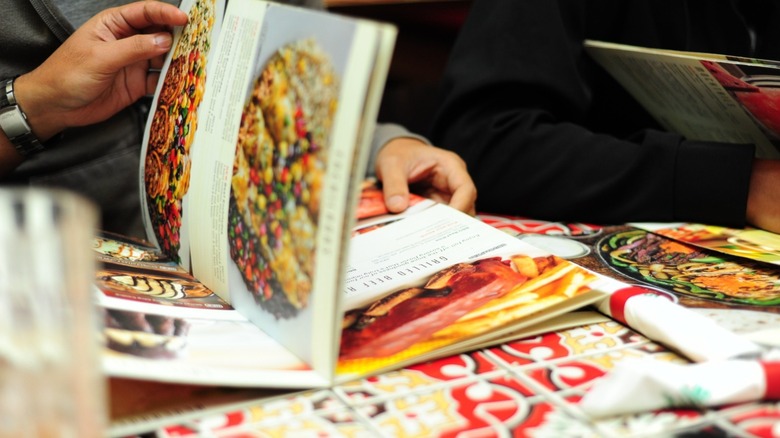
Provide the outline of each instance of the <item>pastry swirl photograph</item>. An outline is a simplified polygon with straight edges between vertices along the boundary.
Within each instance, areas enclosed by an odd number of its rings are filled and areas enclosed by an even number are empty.
[[[142,158],[142,173],[146,197],[146,208],[151,224],[151,233],[164,254],[176,262],[182,262],[181,251],[183,211],[183,200],[190,186],[191,149],[198,122],[198,111],[205,91],[207,58],[211,45],[212,33],[216,18],[216,0],[195,0],[188,11],[189,21],[183,28],[171,55],[170,62],[161,84],[159,93],[151,111],[145,154]]]

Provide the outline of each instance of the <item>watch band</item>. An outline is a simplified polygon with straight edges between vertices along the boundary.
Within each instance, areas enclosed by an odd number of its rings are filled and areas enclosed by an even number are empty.
[[[6,135],[21,156],[27,156],[41,151],[44,147],[32,131],[25,114],[16,100],[13,87],[15,78],[0,80],[0,128]]]
[[[13,82],[16,78],[7,79],[0,81],[1,86],[0,91],[0,108],[4,108],[10,105],[16,105],[15,96],[13,92]],[[13,99],[13,101],[10,100]]]

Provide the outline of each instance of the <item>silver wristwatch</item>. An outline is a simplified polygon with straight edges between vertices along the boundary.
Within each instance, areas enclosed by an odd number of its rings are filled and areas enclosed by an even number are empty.
[[[15,78],[0,80],[0,128],[6,135],[21,156],[27,156],[43,150],[43,145],[33,133],[25,115],[15,98],[13,85]]]

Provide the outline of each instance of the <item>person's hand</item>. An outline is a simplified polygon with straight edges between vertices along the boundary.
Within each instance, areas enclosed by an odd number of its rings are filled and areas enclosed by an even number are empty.
[[[417,139],[404,137],[391,140],[379,152],[376,162],[376,175],[382,183],[384,197],[388,210],[394,213],[401,212],[408,207],[410,190],[428,198],[447,204],[464,212],[474,215],[477,191],[464,162],[456,153],[426,144]]]
[[[780,160],[762,160],[758,159],[754,161],[749,190],[747,210],[747,221],[752,225],[774,233],[780,233]]]
[[[187,14],[170,4],[154,1],[142,1],[103,11],[90,19],[59,47],[46,61],[33,71],[18,78],[15,83],[16,98],[27,115],[33,131],[42,141],[69,127],[84,126],[105,120],[145,95],[153,93],[160,73],[150,74],[149,69],[159,69],[172,44],[171,27],[187,24]]]

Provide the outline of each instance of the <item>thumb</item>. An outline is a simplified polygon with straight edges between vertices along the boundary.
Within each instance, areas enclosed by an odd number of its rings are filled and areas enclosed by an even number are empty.
[[[169,51],[172,45],[172,34],[165,32],[150,34],[139,34],[113,41],[105,45],[103,50],[101,50],[101,59],[105,63],[106,67],[112,71],[116,71],[140,61],[144,61],[166,53]]]

